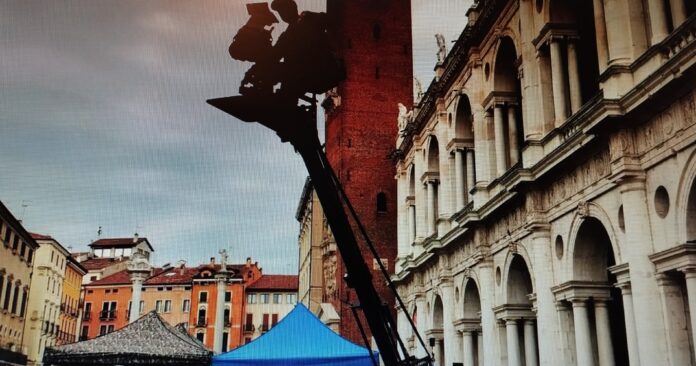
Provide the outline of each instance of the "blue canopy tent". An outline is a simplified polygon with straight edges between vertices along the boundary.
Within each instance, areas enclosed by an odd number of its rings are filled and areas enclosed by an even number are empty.
[[[298,304],[291,312],[267,333],[253,341],[232,351],[213,357],[212,366],[254,366],[277,365],[291,366],[298,365],[308,365],[321,366],[325,365],[346,366],[373,366],[369,350],[353,343],[339,336],[327,327],[302,304]],[[379,352],[373,352],[376,361]]]

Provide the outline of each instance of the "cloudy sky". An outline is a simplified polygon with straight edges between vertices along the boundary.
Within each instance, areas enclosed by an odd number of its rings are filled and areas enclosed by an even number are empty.
[[[127,237],[136,232],[149,238],[156,250],[154,259],[157,265],[182,259],[193,265],[204,261],[226,247],[233,261],[243,261],[248,255],[259,261],[266,273],[296,273],[298,224],[294,216],[306,173],[299,156],[271,132],[259,126],[241,123],[207,105],[205,99],[236,94],[237,85],[248,65],[232,61],[227,54],[227,47],[237,29],[246,21],[245,1],[231,0],[53,0],[0,0],[0,198],[30,231],[51,235],[74,250],[85,250],[102,226],[102,237]],[[444,33],[449,43],[461,33],[469,0],[413,0],[414,54],[415,73],[426,88],[432,77],[436,51],[434,32]],[[302,10],[324,10],[323,0],[298,1]]]

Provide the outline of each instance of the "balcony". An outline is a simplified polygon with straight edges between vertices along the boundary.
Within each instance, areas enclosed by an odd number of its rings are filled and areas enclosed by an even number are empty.
[[[252,324],[244,324],[243,327],[243,331],[246,332],[254,332],[255,330],[255,326]]]
[[[268,332],[266,331],[270,330],[270,326],[267,324],[262,324],[260,327],[261,332]]]
[[[230,319],[225,319],[224,322],[224,327],[229,327],[231,326],[231,322]]]
[[[196,324],[197,327],[206,327],[207,325],[207,318],[205,317],[198,317]]]
[[[83,320],[87,321],[91,319],[91,311],[88,311],[83,314]]]
[[[116,319],[117,315],[116,310],[107,311],[103,310],[100,313],[100,320],[112,320]]]

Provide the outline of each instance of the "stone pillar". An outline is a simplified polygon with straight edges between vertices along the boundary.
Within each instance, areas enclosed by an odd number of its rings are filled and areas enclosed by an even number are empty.
[[[142,276],[138,273],[131,273],[132,290],[131,303],[131,307],[128,322],[132,323],[137,320],[140,316],[140,305],[142,290],[142,285],[145,279],[145,276]]]
[[[593,352],[592,342],[590,330],[590,326],[587,308],[585,300],[580,300],[576,299],[572,300],[575,334],[577,366],[595,366]]]
[[[689,268],[688,270],[684,270],[687,288],[687,295],[689,299],[689,303],[688,305],[691,316],[691,332],[692,340],[696,340],[696,275],[696,268]]]
[[[484,366],[484,362],[483,339],[483,335],[482,331],[478,331],[477,336],[477,342],[476,346],[477,348],[477,352],[476,354],[477,358],[478,366]]]
[[[455,175],[455,205],[456,203],[455,212],[459,211],[464,208],[465,202],[465,194],[466,186],[465,188],[464,159],[465,161],[464,151],[460,149],[455,149],[454,153]]]
[[[657,281],[654,275],[655,268],[648,256],[654,252],[652,234],[644,180],[639,177],[625,177],[626,181],[620,185],[621,199],[624,207],[625,235],[625,246],[632,249],[625,254],[629,263],[632,293],[635,316],[636,334],[646,335],[665,334],[664,319],[660,316],[654,316],[656,309],[661,309]],[[637,338],[638,344],[639,357],[643,366],[664,364],[664,356],[667,351],[664,337],[650,337],[642,336]]]
[[[614,366],[615,364],[614,360],[613,345],[610,330],[609,315],[606,301],[595,299],[595,310],[596,332],[598,348],[599,364],[601,366]]]
[[[508,362],[508,366],[522,366],[521,353],[519,342],[519,337],[517,325],[517,321],[512,319],[506,319],[506,332],[507,344]]]
[[[414,203],[409,203],[408,208],[408,228],[409,232],[408,239],[408,243],[409,249],[415,240],[416,236],[416,209]]]
[[[475,176],[474,153],[474,149],[467,149],[465,155],[466,165],[465,163],[466,169],[466,188],[465,195],[467,203],[470,201],[469,192],[474,187],[475,183]]]
[[[423,337],[425,337],[425,327],[426,323],[425,314],[426,304],[424,295],[422,293],[416,295],[416,327],[419,334]],[[422,358],[426,356],[427,350],[422,347],[420,343],[416,338],[415,341],[415,357]],[[427,345],[428,340],[425,338],[422,338]]]
[[[576,50],[576,39],[568,39],[567,44],[567,55],[569,87],[571,108],[571,114],[576,113],[582,105],[582,100],[578,62],[578,56]]]
[[[607,35],[605,19],[603,0],[593,0],[594,21],[595,27],[595,32],[599,65],[599,74],[602,74],[607,67],[609,57],[608,52]]]
[[[495,289],[493,263],[485,260],[479,263],[479,286],[481,305],[481,318],[482,332],[479,336],[484,338],[480,343],[483,349],[479,356],[480,360],[482,357],[485,366],[499,366],[499,362],[501,351],[497,336],[499,330],[495,315],[492,309],[494,305],[494,293]]]
[[[662,315],[665,321],[666,330],[665,334],[665,338],[667,342],[667,352],[665,356],[665,360],[669,360],[669,365],[691,365],[691,354],[689,342],[690,334],[687,327],[685,326],[687,310],[686,309],[687,304],[684,301],[686,295],[679,284],[675,281],[672,276],[665,273],[657,273],[656,275],[662,308]]]
[[[455,341],[457,337],[457,333],[454,326],[454,306],[455,302],[454,293],[454,287],[451,278],[440,281],[440,289],[442,294],[443,314],[443,327],[444,349],[444,360],[449,364],[456,362],[461,362],[461,357],[460,350]]]
[[[519,151],[518,134],[516,112],[514,105],[508,105],[508,134],[509,150],[509,154],[510,168],[519,162]]]
[[[443,340],[441,339],[436,339],[435,342],[432,352],[435,359],[435,365],[441,366],[445,366],[445,361],[443,356],[442,347]]]
[[[538,366],[537,346],[536,335],[534,321],[530,319],[524,319],[524,335],[525,357],[525,366]]]
[[[638,352],[637,336],[635,328],[635,322],[631,292],[630,282],[625,282],[616,286],[621,290],[624,310],[624,318],[626,328],[627,346],[630,366],[640,366],[640,360]]]
[[[429,236],[436,233],[437,211],[437,202],[436,189],[437,181],[432,179],[427,181],[426,186],[428,203],[427,201],[427,219],[428,229],[427,236]]]
[[[463,346],[464,362],[464,366],[475,366],[474,361],[474,343],[473,339],[474,335],[470,330],[467,330],[462,333],[463,335]]]
[[[507,170],[506,158],[507,156],[505,146],[504,123],[504,105],[496,105],[494,108],[494,119],[495,139],[496,169],[497,177],[502,176]]]
[[[561,45],[559,39],[552,39],[550,43],[551,66],[552,72],[552,82],[554,105],[555,123],[555,127],[558,127],[564,123],[567,117],[566,94],[567,96],[565,81],[562,64]]]
[[[667,20],[662,1],[647,1],[648,10],[649,14],[651,31],[652,37],[651,41],[651,45],[654,45],[662,41],[668,35]]]
[[[686,20],[687,16],[685,5],[685,1],[694,1],[692,0],[670,0],[670,7],[672,18],[672,23],[675,29],[680,25]]]
[[[213,350],[216,354],[220,354],[222,351],[223,345],[224,313],[224,301],[227,279],[227,272],[224,268],[215,276],[217,288],[215,312],[214,346]]]

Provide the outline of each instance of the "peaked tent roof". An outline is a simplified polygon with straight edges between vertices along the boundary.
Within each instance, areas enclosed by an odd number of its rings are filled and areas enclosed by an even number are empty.
[[[291,366],[296,365],[306,365],[321,366],[325,365],[348,366],[373,366],[368,349],[357,345],[339,336],[327,327],[302,304],[298,304],[290,313],[268,332],[255,340],[230,352],[213,357],[213,366],[254,366],[277,365]],[[378,353],[374,352],[375,358]]]
[[[116,331],[90,340],[59,346],[46,348],[43,361],[46,364],[61,365],[115,365],[119,364],[138,365],[208,365],[212,354],[199,343],[162,320],[156,312],[151,311],[132,323]]]

